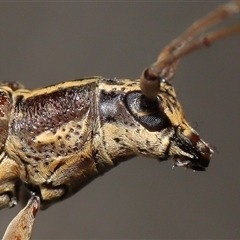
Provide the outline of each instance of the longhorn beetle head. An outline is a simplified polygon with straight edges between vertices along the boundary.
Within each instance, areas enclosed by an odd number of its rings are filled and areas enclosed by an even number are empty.
[[[181,107],[175,98],[175,92],[167,82],[173,77],[179,63],[179,59],[183,56],[197,49],[208,46],[217,40],[221,39],[240,32],[240,25],[238,24],[234,26],[222,29],[214,32],[202,34],[206,29],[213,25],[238,12],[240,8],[240,1],[232,2],[220,7],[205,17],[192,24],[180,37],[174,40],[162,50],[156,62],[146,69],[143,72],[140,79],[140,84],[142,96],[139,105],[145,116],[150,115],[155,111],[163,111],[164,113],[171,122],[173,128],[168,145],[165,156],[173,156],[174,166],[183,166],[195,170],[204,170],[209,165],[209,161],[212,155],[213,151],[199,136],[197,132],[186,123]],[[162,103],[163,99],[161,97],[162,93],[168,94],[168,102]],[[172,100],[172,105],[168,104]]]
[[[213,152],[207,143],[206,143],[201,139],[196,131],[186,122],[182,108],[176,97],[174,89],[170,83],[162,78],[157,80],[159,84],[159,92],[155,98],[149,98],[142,94],[141,91],[131,91],[126,94],[123,101],[131,117],[127,117],[128,121],[124,127],[125,129],[119,129],[125,146],[130,146],[135,153],[156,158],[160,161],[167,160],[172,158],[174,162],[174,166],[183,166],[194,170],[203,171],[208,165]],[[119,108],[120,115],[125,114],[123,110]],[[121,134],[126,128],[127,130],[127,136],[125,137],[126,134]],[[124,122],[125,117],[118,117]],[[128,129],[128,125],[134,126]]]

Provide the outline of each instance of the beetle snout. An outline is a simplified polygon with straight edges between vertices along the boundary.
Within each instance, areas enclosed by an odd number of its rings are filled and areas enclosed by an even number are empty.
[[[205,143],[202,139],[201,140],[197,134],[196,136],[192,136],[190,140],[191,140],[192,144],[196,151],[197,161],[197,163],[203,167],[208,167],[210,162],[211,156],[212,158],[213,151],[206,142]],[[196,142],[194,141],[197,135],[198,139],[198,141]]]
[[[213,151],[207,143],[202,140],[196,132],[188,131],[186,132],[189,134],[183,133],[185,132],[180,133],[178,132],[175,144],[185,153],[174,157],[174,166],[182,166],[198,171],[204,171],[207,166],[208,168],[213,152]]]
[[[206,159],[210,159],[213,153],[213,151],[208,144],[201,139],[198,134],[194,133],[192,133],[189,138],[194,148],[195,147],[197,149],[201,157],[205,158]]]

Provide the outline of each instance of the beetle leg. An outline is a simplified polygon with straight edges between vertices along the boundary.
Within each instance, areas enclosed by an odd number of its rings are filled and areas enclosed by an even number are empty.
[[[33,226],[36,214],[40,207],[40,201],[39,197],[35,196],[34,196],[32,197],[31,197],[27,204],[25,208],[20,211],[16,217],[12,220],[8,226],[2,239],[5,240],[17,239],[22,240],[29,240],[31,236],[33,228]]]
[[[7,206],[12,207],[16,205],[17,203],[17,191],[20,184],[19,175],[18,166],[16,162],[11,159],[7,157],[5,157],[0,164],[0,209],[5,207]]]

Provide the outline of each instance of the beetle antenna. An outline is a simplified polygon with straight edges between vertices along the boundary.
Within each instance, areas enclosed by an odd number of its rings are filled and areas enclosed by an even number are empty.
[[[182,35],[174,40],[162,50],[156,62],[151,65],[151,66],[144,70],[140,78],[140,87],[143,95],[151,102],[156,100],[160,89],[160,83],[162,79],[170,80],[174,75],[178,66],[180,58],[194,51],[203,47],[207,47],[216,41],[230,36],[235,34],[240,33],[240,24],[226,28],[221,29],[213,32],[202,34],[205,30],[214,25],[239,12],[240,10],[240,1],[235,1],[226,4],[218,8],[201,19],[192,24]]]

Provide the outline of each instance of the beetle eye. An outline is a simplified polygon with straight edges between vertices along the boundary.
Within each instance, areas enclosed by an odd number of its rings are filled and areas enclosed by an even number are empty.
[[[155,100],[151,102],[147,101],[145,101],[144,96],[140,93],[142,92],[130,92],[132,93],[128,93],[125,97],[125,104],[130,113],[131,113],[136,120],[148,130],[151,131],[160,131],[172,125],[169,119],[161,108],[161,100],[159,97]]]

